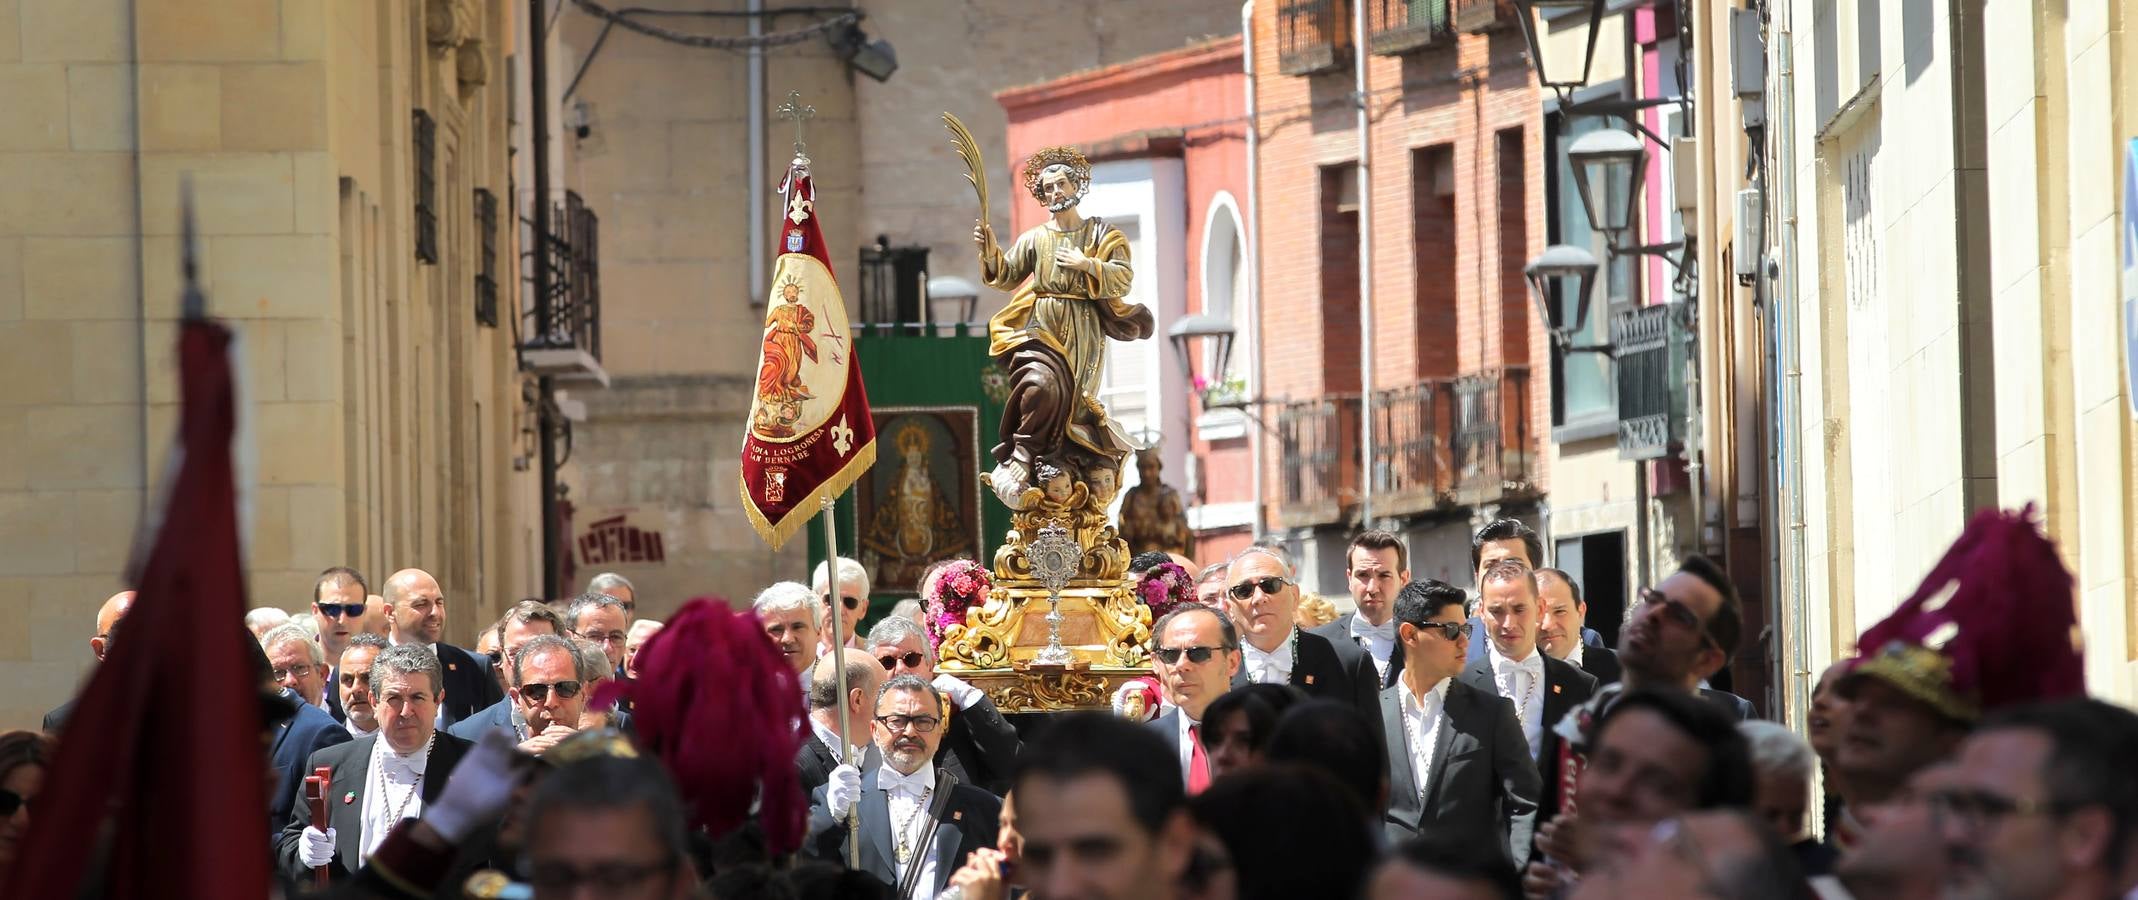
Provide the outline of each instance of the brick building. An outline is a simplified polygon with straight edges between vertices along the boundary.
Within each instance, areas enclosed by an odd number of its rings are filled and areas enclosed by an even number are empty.
[[[1535,518],[1546,486],[1541,437],[1552,427],[1548,339],[1536,320],[1522,269],[1546,245],[1539,99],[1511,4],[1466,0],[1435,4],[1375,4],[1369,8],[1367,107],[1370,113],[1371,323],[1361,336],[1359,144],[1350,4],[1341,0],[1287,0],[1254,5],[1249,43],[1259,141],[1254,162],[1261,202],[1259,405],[1266,522],[1300,558],[1303,583],[1341,597],[1344,546],[1364,520],[1408,534],[1413,577],[1470,583],[1468,534],[1478,522],[1502,515]],[[1361,390],[1369,396],[1374,426],[1370,485],[1360,478]]]
[[[1008,117],[1008,161],[1014,183],[1025,157],[1047,145],[1079,146],[1093,162],[1093,187],[1080,209],[1121,229],[1129,238],[1136,279],[1131,298],[1150,307],[1158,319],[1158,335],[1147,341],[1111,345],[1104,389],[1106,401],[1126,430],[1159,438],[1164,480],[1182,492],[1197,539],[1193,555],[1201,564],[1220,562],[1252,539],[1254,509],[1249,419],[1238,409],[1204,409],[1196,399],[1191,376],[1218,383],[1246,375],[1246,341],[1231,356],[1226,377],[1213,376],[1214,355],[1191,343],[1194,376],[1165,334],[1181,317],[1203,313],[1235,319],[1249,333],[1247,248],[1245,79],[1239,36],[1231,36],[998,93]],[[1003,242],[1046,219],[1047,211],[1014,186],[1008,224],[997,224]],[[1124,472],[1125,484],[1134,485],[1138,476],[1132,465]]]

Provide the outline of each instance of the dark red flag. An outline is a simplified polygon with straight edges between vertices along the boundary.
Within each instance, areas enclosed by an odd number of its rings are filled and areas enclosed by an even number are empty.
[[[100,865],[104,897],[196,900],[267,897],[269,856],[258,827],[267,802],[259,680],[241,621],[246,608],[230,444],[236,418],[225,328],[197,318],[183,323],[179,346],[182,409],[176,461],[158,530],[137,585],[138,595],[108,653],[77,700],[4,893],[23,900],[73,897],[93,861]]]

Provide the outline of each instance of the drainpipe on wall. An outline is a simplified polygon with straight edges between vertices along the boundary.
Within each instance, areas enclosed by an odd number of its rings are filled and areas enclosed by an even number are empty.
[[[1249,350],[1255,356],[1248,367],[1247,397],[1261,397],[1261,370],[1259,328],[1261,285],[1259,181],[1259,126],[1253,18],[1254,0],[1245,0],[1241,8],[1246,114],[1247,200],[1245,245],[1249,275],[1247,313],[1244,324],[1234,326],[1249,333]],[[1251,452],[1253,513],[1251,520],[1251,536],[1258,542],[1265,534],[1263,479],[1265,429],[1254,415],[1248,419],[1255,429],[1254,438],[1250,443]]]
[[[765,145],[766,114],[765,91],[766,64],[763,45],[754,41],[748,50],[746,72],[747,111],[748,245],[748,302],[753,305],[762,304],[767,297],[766,278],[766,222],[763,214],[767,205],[768,179]],[[763,0],[745,0],[748,35],[753,39],[761,37],[763,32]]]
[[[1368,69],[1371,56],[1367,51],[1367,3],[1353,0],[1353,48],[1355,63],[1355,102],[1357,106],[1359,233],[1359,269],[1360,463],[1359,508],[1361,528],[1372,528],[1373,462],[1372,406],[1373,388],[1373,212],[1371,170],[1371,119]]]
[[[1807,555],[1803,488],[1802,385],[1797,235],[1796,119],[1794,101],[1793,34],[1793,4],[1777,3],[1771,43],[1774,48],[1773,104],[1773,158],[1766,168],[1775,175],[1768,194],[1774,201],[1777,256],[1773,258],[1775,293],[1767,302],[1774,359],[1778,427],[1774,431],[1775,456],[1773,477],[1782,507],[1777,518],[1779,561],[1772,593],[1789,619],[1788,678],[1782,690],[1785,699],[1782,720],[1800,733],[1807,725],[1811,673],[1809,611],[1806,599]]]

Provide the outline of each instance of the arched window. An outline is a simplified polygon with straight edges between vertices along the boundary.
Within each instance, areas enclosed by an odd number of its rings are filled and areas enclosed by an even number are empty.
[[[1213,373],[1215,342],[1207,342],[1196,370],[1214,381],[1244,377],[1252,354],[1249,339],[1252,329],[1248,304],[1249,273],[1244,242],[1244,230],[1237,207],[1229,193],[1221,191],[1212,198],[1206,222],[1201,258],[1202,312],[1231,319],[1237,332],[1226,373]]]

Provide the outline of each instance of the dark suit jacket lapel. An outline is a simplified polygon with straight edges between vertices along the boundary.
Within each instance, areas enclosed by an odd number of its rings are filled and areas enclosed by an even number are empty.
[[[1399,643],[1393,646],[1386,673],[1382,679],[1382,687],[1386,688],[1397,685],[1405,665],[1404,647]]]
[[[1453,725],[1455,717],[1463,711],[1456,708],[1468,700],[1456,685],[1451,684],[1443,700],[1443,713],[1432,737],[1435,746],[1425,797],[1427,811],[1434,809],[1442,789],[1455,730]]]
[[[335,749],[348,748],[335,765],[328,786],[329,825],[336,830],[337,863],[345,875],[360,868],[360,851],[362,844],[362,813],[370,789],[366,783],[371,755],[379,736],[373,735],[351,741]]]
[[[448,735],[441,734],[436,737],[426,762],[421,793],[426,806],[436,801],[446,786],[451,772],[465,752],[465,745],[457,739],[453,739]]]
[[[1403,715],[1400,691],[1408,688],[1384,689],[1380,697],[1384,726],[1383,730],[1390,764],[1391,811],[1419,809],[1422,817],[1422,787],[1416,783],[1411,766],[1412,753],[1409,744],[1409,730]],[[1415,820],[1401,823],[1414,829],[1421,823]]]
[[[1545,656],[1544,660],[1545,678],[1546,682],[1542,707],[1544,739],[1540,741],[1540,746],[1548,749],[1552,746],[1551,737],[1554,727],[1572,707],[1577,698],[1570,692],[1580,670],[1568,663]]]
[[[268,759],[273,760],[279,756],[285,743],[288,739],[296,719],[292,718],[284,721],[277,726],[275,739],[268,755]]]
[[[859,819],[866,833],[865,838],[874,849],[880,863],[891,879],[897,877],[896,858],[891,837],[891,827],[887,793],[879,787],[878,769],[869,771],[864,775]]]
[[[961,837],[961,829],[954,825],[946,825],[943,821],[950,805],[955,787],[960,783],[960,779],[952,773],[937,768],[934,793],[926,813],[925,830],[918,843],[919,847],[927,848],[936,860],[935,877],[944,882],[958,868],[955,862]],[[901,879],[901,885],[907,888],[899,893],[902,897],[931,898],[939,891],[938,884],[920,885],[914,882],[921,866],[911,866],[912,879]]]
[[[1323,642],[1328,639],[1298,631],[1294,639],[1294,660],[1288,683],[1308,691],[1310,695],[1325,689],[1329,683],[1329,673],[1336,669],[1334,655],[1323,652],[1328,649]]]
[[[1472,661],[1459,680],[1481,691],[1498,696],[1499,690],[1492,668],[1489,653],[1486,657]]]

